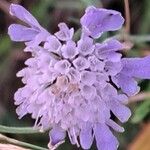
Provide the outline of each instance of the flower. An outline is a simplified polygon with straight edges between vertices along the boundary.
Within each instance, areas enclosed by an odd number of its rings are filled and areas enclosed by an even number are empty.
[[[138,84],[136,79],[150,79],[150,69],[149,65],[150,61],[150,56],[142,58],[123,58],[120,52],[125,46],[115,39],[108,39],[101,43],[97,43],[95,39],[100,37],[103,32],[118,30],[122,25],[124,20],[120,13],[116,11],[96,8],[92,6],[86,9],[85,13],[81,19],[81,24],[82,32],[81,37],[78,42],[73,42],[74,30],[73,28],[70,29],[65,23],[61,23],[58,25],[59,31],[52,35],[42,28],[32,15],[21,6],[13,4],[10,7],[11,14],[28,24],[31,27],[27,27],[16,24],[9,27],[8,33],[13,41],[24,41],[26,45],[25,51],[31,52],[32,56],[25,62],[26,67],[17,73],[17,77],[22,77],[22,81],[25,85],[16,92],[14,96],[15,101],[15,105],[18,105],[16,111],[20,118],[29,113],[35,121],[35,127],[39,128],[44,131],[49,130],[50,144],[54,145],[64,140],[67,134],[72,144],[76,144],[79,148],[80,144],[83,149],[90,149],[95,137],[98,150],[116,150],[119,145],[117,138],[112,134],[111,129],[121,133],[125,129],[111,119],[111,112],[117,117],[119,121],[123,123],[127,121],[131,115],[131,111],[126,105],[128,102],[128,97],[136,94],[139,90]]]

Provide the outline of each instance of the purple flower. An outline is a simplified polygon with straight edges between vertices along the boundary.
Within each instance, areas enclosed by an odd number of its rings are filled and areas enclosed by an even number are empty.
[[[16,111],[20,119],[27,114],[31,114],[31,117],[36,120],[34,125],[38,128],[45,131],[49,129],[50,144],[54,145],[61,141],[64,141],[67,132],[71,143],[80,146],[84,149],[90,149],[95,137],[98,150],[117,150],[119,144],[117,139],[112,133],[110,128],[118,132],[123,132],[124,128],[120,126],[111,119],[111,112],[115,115],[118,120],[123,123],[127,121],[131,115],[130,109],[126,105],[128,101],[128,97],[136,94],[140,89],[136,80],[137,78],[142,79],[150,79],[150,69],[149,65],[150,61],[150,57],[140,58],[123,58],[120,52],[123,48],[123,45],[118,41],[114,39],[107,40],[101,43],[97,43],[94,39],[100,36],[103,32],[116,30],[121,28],[124,20],[120,13],[112,10],[100,9],[93,7],[89,7],[81,19],[82,31],[80,40],[77,42],[72,41],[74,34],[74,29],[69,27],[64,23],[59,23],[59,31],[53,35],[52,35],[42,28],[32,15],[21,6],[12,4],[10,8],[12,14],[27,23],[30,27],[27,27],[19,25],[11,25],[8,32],[12,40],[17,41],[24,41],[27,46],[25,50],[32,53],[32,57],[28,59],[25,63],[27,66],[22,70],[18,72],[17,76],[22,77],[22,81],[25,85],[16,92],[14,97],[15,101],[15,105],[19,105],[18,106]],[[120,89],[118,93],[116,86]],[[42,47],[40,42],[43,42]]]

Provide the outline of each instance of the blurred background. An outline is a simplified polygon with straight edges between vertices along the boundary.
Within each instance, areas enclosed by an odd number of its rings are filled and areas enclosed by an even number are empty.
[[[35,16],[42,26],[46,28],[49,32],[53,33],[58,30],[57,24],[60,22],[66,22],[70,27],[74,27],[77,31],[80,25],[79,22],[79,18],[83,15],[85,8],[90,5],[94,5],[98,7],[110,8],[121,12],[125,18],[124,0],[0,0],[0,124],[8,126],[17,126],[21,127],[28,126],[32,126],[35,122],[28,116],[24,117],[24,119],[20,120],[16,116],[13,96],[15,92],[19,87],[23,86],[20,79],[16,77],[16,73],[24,66],[24,62],[30,55],[23,52],[24,45],[19,43],[15,43],[11,42],[7,34],[8,27],[11,23],[20,22],[17,19],[10,16],[8,11],[10,3],[16,3],[20,4],[26,8]],[[141,93],[131,98],[129,105],[133,113],[129,121],[124,125],[125,129],[125,133],[117,135],[120,142],[120,146],[119,150],[150,150],[150,85],[150,81],[146,80],[140,81],[141,89]],[[129,0],[130,6],[130,12],[131,22],[126,23],[129,24],[118,32],[116,34],[119,39],[126,44],[127,49],[122,53],[128,57],[142,57],[150,54],[150,0]],[[5,134],[6,136],[30,143],[44,147],[46,147],[49,140],[47,133],[45,134],[27,135],[9,134]],[[80,149],[73,146],[67,141],[57,149],[59,150],[75,150]],[[111,33],[107,33],[101,38],[105,38],[114,35]],[[96,150],[95,144],[93,144],[92,150]]]

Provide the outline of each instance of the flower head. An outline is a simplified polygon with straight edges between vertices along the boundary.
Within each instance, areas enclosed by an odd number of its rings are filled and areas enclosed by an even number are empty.
[[[115,11],[103,9],[98,9],[94,7],[89,7],[81,19],[82,34],[80,39],[77,43],[73,41],[74,29],[69,27],[64,23],[59,23],[59,31],[53,35],[48,33],[46,30],[41,27],[34,17],[21,6],[12,4],[10,7],[11,14],[28,24],[30,27],[21,26],[17,24],[9,26],[9,34],[12,40],[17,41],[27,41],[25,51],[28,51],[32,53],[32,57],[28,59],[25,63],[28,66],[18,72],[17,76],[22,78],[22,82],[26,85],[15,92],[15,104],[19,106],[16,111],[20,118],[27,114],[31,114],[32,118],[35,119],[35,126],[43,130],[50,130],[50,143],[54,145],[65,139],[67,132],[70,139],[71,143],[80,146],[84,149],[90,149],[95,137],[98,150],[116,150],[119,144],[117,139],[112,133],[110,128],[118,132],[122,132],[125,130],[111,119],[111,112],[118,118],[121,123],[126,122],[129,118],[131,114],[129,108],[125,105],[128,101],[128,96],[136,94],[139,90],[138,84],[135,78],[146,79],[150,79],[150,68],[148,65],[150,61],[150,57],[140,58],[123,58],[120,52],[123,48],[123,45],[118,41],[114,39],[107,40],[101,43],[97,43],[94,39],[99,37],[104,32],[120,29],[123,23],[123,19],[120,13]],[[121,89],[118,93],[116,86]],[[43,47],[39,44],[43,42]]]

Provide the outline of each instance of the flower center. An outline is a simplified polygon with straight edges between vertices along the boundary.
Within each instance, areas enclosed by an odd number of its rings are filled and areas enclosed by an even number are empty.
[[[69,81],[68,77],[67,77],[63,75],[64,76],[61,76],[57,77],[56,83],[55,83],[52,85],[50,87],[51,92],[58,98],[62,98],[61,99],[69,95],[78,91],[79,91],[79,89],[78,84],[69,82]]]

